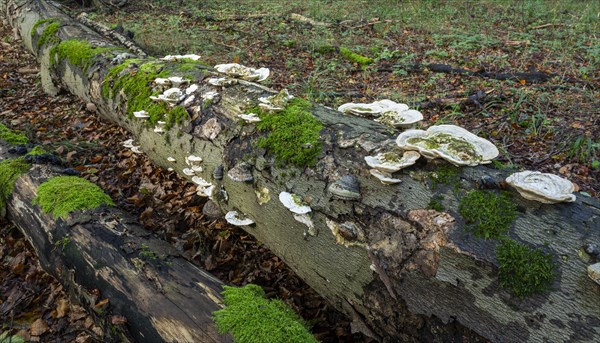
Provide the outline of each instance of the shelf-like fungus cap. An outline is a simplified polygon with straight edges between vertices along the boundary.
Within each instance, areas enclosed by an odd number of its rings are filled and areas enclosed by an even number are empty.
[[[191,181],[198,185],[206,187],[212,185],[211,183],[201,177],[197,176],[193,176]]]
[[[182,171],[185,175],[190,176],[196,175],[195,174],[195,172],[190,168],[184,168]]]
[[[253,113],[250,113],[246,114],[241,114],[237,116],[246,122],[251,123],[260,122],[261,120],[261,119],[257,114]]]
[[[250,81],[255,81],[259,82],[264,80],[269,77],[270,72],[268,68],[261,68],[257,69],[248,67],[235,63],[230,63],[228,64],[220,64],[213,67],[218,71],[228,75],[234,77]]]
[[[510,175],[506,180],[507,183],[515,188],[524,198],[549,204],[561,202],[573,202],[577,198],[572,193],[575,189],[575,185],[570,181],[553,174],[534,171],[524,171]]]
[[[381,183],[386,184],[394,184],[399,183],[403,180],[395,178],[389,173],[387,173],[377,169],[370,169],[369,171],[371,175],[377,178]]]
[[[328,191],[335,197],[342,200],[357,200],[361,197],[360,188],[360,182],[355,176],[347,175],[334,182],[328,187]]]
[[[191,165],[193,165],[202,162],[203,160],[201,157],[193,155],[190,155],[185,158],[185,160],[186,164]]]
[[[396,151],[389,151],[391,152],[380,153],[374,156],[365,156],[365,160],[368,165],[372,168],[388,173],[393,173],[412,165],[420,158],[420,154],[415,151],[405,151],[401,157]]]
[[[245,217],[236,211],[229,211],[225,216],[226,221],[231,224],[237,226],[246,226],[254,224],[253,220]]]
[[[439,125],[431,126],[427,131],[421,130],[408,130],[402,133],[397,137],[396,142],[399,147],[405,150],[417,150],[424,156],[430,158],[442,158],[457,166],[475,166],[479,164],[491,163],[492,159],[498,156],[499,152],[495,145],[485,139],[475,135],[463,128],[453,125]]]
[[[245,162],[243,162],[238,164],[227,172],[228,177],[233,181],[242,182],[252,182],[254,179],[252,173],[252,166]]]
[[[338,107],[338,111],[345,113],[352,114],[360,116],[374,117],[378,117],[382,113],[383,109],[379,104],[373,103],[369,104],[365,103],[347,103]]]
[[[287,192],[281,192],[279,195],[279,199],[282,204],[292,212],[298,214],[304,214],[312,211],[310,207],[303,202],[300,196]]]
[[[588,276],[595,282],[600,285],[600,262],[588,266],[587,269]]]
[[[401,110],[392,108],[383,112],[381,116],[374,120],[386,125],[393,127],[410,127],[423,119],[422,113],[416,110]]]
[[[148,118],[150,117],[148,113],[144,110],[140,110],[142,111],[134,111],[133,113],[134,117],[139,118]]]

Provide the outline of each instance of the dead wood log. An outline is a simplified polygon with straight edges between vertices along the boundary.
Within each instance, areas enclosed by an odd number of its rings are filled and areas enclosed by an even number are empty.
[[[109,309],[112,315],[122,315],[127,319],[128,333],[137,342],[229,342],[231,337],[219,335],[211,318],[213,312],[223,307],[220,281],[181,257],[177,250],[163,240],[155,238],[132,218],[118,209],[106,208],[73,213],[66,219],[58,219],[49,214],[44,214],[38,205],[31,205],[40,184],[51,177],[60,175],[60,168],[43,165],[34,165],[28,172],[17,180],[12,195],[6,204],[7,218],[21,230],[33,246],[43,268],[59,280],[77,301],[88,308],[92,313]],[[9,158],[6,147],[1,147],[0,159]],[[110,317],[104,323],[110,333]],[[92,289],[97,289],[100,294],[91,294]],[[104,299],[108,300],[108,305],[101,305]],[[124,337],[119,338],[113,337],[117,341],[123,341]]]
[[[195,66],[178,69],[178,63],[151,59],[139,59],[122,66],[122,75],[137,75],[152,65],[186,78],[199,85],[196,99],[186,104],[189,117],[171,127],[166,134],[156,133],[148,123],[126,114],[135,96],[114,85],[114,76],[106,76],[115,66],[111,61],[123,51],[107,51],[79,64],[50,54],[51,44],[37,46],[44,29],[31,30],[39,19],[54,17],[65,23],[57,32],[59,40],[83,39],[97,46],[111,47],[110,43],[58,11],[45,1],[1,0],[0,7],[6,20],[17,29],[25,44],[40,61],[45,88],[51,92],[61,88],[96,105],[99,115],[128,129],[145,152],[158,164],[181,172],[186,166],[186,156],[195,155],[203,158],[201,177],[212,182],[218,191],[212,198],[224,212],[235,209],[254,219],[255,225],[243,228],[269,247],[318,292],[355,319],[354,328],[386,341],[416,341],[423,338],[442,341],[457,341],[465,337],[471,341],[532,342],[575,340],[596,342],[600,337],[600,287],[585,276],[586,263],[577,256],[582,245],[596,243],[600,234],[600,205],[597,200],[578,196],[575,204],[543,205],[524,200],[514,193],[512,199],[521,209],[509,233],[512,238],[533,247],[541,247],[554,256],[557,278],[549,292],[520,300],[499,286],[498,263],[495,256],[497,241],[475,238],[458,212],[458,202],[463,190],[471,190],[481,178],[501,180],[507,173],[485,167],[461,168],[455,185],[432,187],[431,180],[441,166],[435,162],[422,162],[400,176],[402,184],[383,185],[369,175],[362,157],[393,145],[396,132],[366,119],[350,117],[320,106],[313,106],[312,113],[323,125],[320,135],[322,150],[315,165],[308,168],[276,164],[271,154],[255,143],[266,133],[257,132],[254,126],[242,124],[238,116],[260,97],[275,94],[271,89],[245,81],[226,87],[212,87],[206,80],[217,75],[211,68]],[[302,195],[312,208],[315,236],[303,234],[308,230],[276,198],[282,190]],[[335,198],[328,190],[331,184],[348,175],[354,176],[360,184],[360,197],[354,200]],[[439,199],[446,212],[426,210],[432,199]],[[239,182],[231,175],[242,170],[248,182]],[[223,166],[225,178],[215,177],[218,173]],[[207,101],[209,93],[217,91],[218,95]],[[102,87],[106,85],[111,92],[103,93]]]

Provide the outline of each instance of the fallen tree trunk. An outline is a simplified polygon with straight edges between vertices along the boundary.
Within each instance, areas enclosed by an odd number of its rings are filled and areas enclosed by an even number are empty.
[[[431,186],[443,165],[435,162],[422,163],[400,176],[402,184],[383,185],[369,175],[363,157],[393,144],[394,133],[386,127],[365,119],[345,116],[338,112],[319,106],[312,107],[312,113],[323,126],[320,135],[322,150],[315,165],[308,167],[276,164],[268,150],[258,147],[257,141],[266,134],[255,131],[254,125],[243,124],[237,116],[258,102],[257,97],[274,95],[271,89],[241,80],[227,87],[213,87],[205,80],[216,75],[215,71],[195,63],[168,62],[154,59],[119,60],[120,50],[110,42],[69,18],[44,1],[31,2],[3,0],[0,6],[5,18],[17,29],[25,44],[40,61],[44,86],[51,94],[61,88],[95,105],[101,116],[128,129],[154,163],[182,172],[190,155],[201,156],[203,171],[195,173],[217,186],[213,199],[225,213],[234,209],[252,218],[256,224],[243,228],[266,244],[318,292],[354,319],[354,328],[384,341],[413,341],[419,339],[458,340],[465,336],[472,340],[488,339],[499,342],[535,342],[572,340],[597,341],[600,336],[600,307],[599,286],[586,277],[586,263],[577,256],[582,245],[597,243],[600,232],[600,205],[597,200],[579,196],[574,204],[542,205],[524,200],[514,193],[511,200],[519,205],[518,216],[511,229],[510,237],[531,247],[542,247],[552,254],[558,276],[550,291],[520,300],[501,287],[498,280],[497,241],[476,238],[458,213],[458,202],[463,190],[473,189],[482,177],[501,180],[507,173],[485,167],[461,168],[454,185]],[[185,103],[187,114],[180,123],[172,119],[166,134],[154,132],[151,125],[128,114],[141,99],[132,85],[118,82],[120,75],[143,76],[149,69],[187,78],[199,86],[196,99]],[[312,209],[314,229],[309,230],[275,198],[283,190],[302,196]],[[71,39],[77,39],[110,49],[81,61],[60,53],[51,53],[51,47]],[[360,197],[350,201],[337,198],[328,191],[331,185],[349,174],[360,183]],[[38,19],[58,18],[61,22],[55,43],[38,45],[44,34],[43,26],[33,29]],[[446,212],[426,210],[432,199],[439,199]],[[150,87],[154,78],[149,76],[142,87]],[[225,171],[225,178],[219,178],[221,166]]]
[[[223,307],[221,295],[221,282],[184,259],[170,244],[152,237],[149,232],[122,211],[112,208],[104,208],[74,213],[64,220],[42,212],[40,207],[32,204],[40,184],[51,177],[59,175],[59,168],[42,165],[35,165],[16,181],[13,193],[6,205],[8,219],[20,229],[33,246],[43,268],[57,278],[81,304],[87,307],[91,313],[104,313],[107,308],[112,315],[104,318],[105,332],[111,333],[110,325],[112,316],[124,316],[128,324],[125,336],[112,337],[112,341],[126,342],[130,336],[137,342],[231,342],[230,337],[219,335],[211,318],[213,312]],[[0,157],[4,159],[9,157],[4,146]],[[92,293],[95,288],[99,293]]]

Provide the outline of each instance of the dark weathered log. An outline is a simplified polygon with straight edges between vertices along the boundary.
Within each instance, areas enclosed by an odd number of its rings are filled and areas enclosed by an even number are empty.
[[[98,46],[112,46],[106,40],[61,14],[43,0],[19,8],[23,1],[3,0],[0,5],[6,19],[17,28],[25,44],[38,58],[46,76],[42,80],[47,90],[56,91],[60,87],[95,105],[100,115],[128,129],[145,152],[158,164],[181,172],[189,155],[201,156],[203,171],[197,174],[215,185],[218,191],[213,197],[224,212],[235,209],[253,218],[256,224],[243,228],[266,244],[318,292],[355,319],[354,328],[388,341],[411,341],[422,337],[441,340],[459,340],[462,334],[473,340],[481,339],[475,333],[493,341],[503,342],[584,340],[597,341],[600,337],[600,307],[600,287],[585,276],[586,263],[578,257],[579,248],[586,243],[597,243],[600,235],[600,205],[597,200],[578,196],[575,204],[543,205],[524,200],[514,193],[513,198],[521,210],[509,234],[512,238],[533,247],[542,247],[554,256],[558,277],[550,292],[519,300],[499,286],[495,253],[497,241],[474,238],[457,212],[459,191],[475,188],[476,181],[485,175],[500,180],[506,173],[485,167],[461,168],[458,185],[432,188],[430,179],[441,164],[424,161],[400,175],[402,184],[383,185],[369,175],[362,157],[394,144],[393,139],[397,133],[375,122],[348,116],[320,106],[313,107],[312,112],[324,126],[321,135],[323,150],[314,167],[277,166],[268,151],[257,147],[256,141],[263,133],[256,132],[254,125],[242,125],[238,116],[261,96],[272,95],[273,91],[253,83],[242,81],[228,87],[213,87],[205,79],[217,75],[212,69],[199,66],[180,70],[178,64],[152,59],[141,59],[126,66],[122,74],[138,75],[141,66],[151,63],[198,84],[197,98],[186,105],[191,116],[164,134],[157,133],[145,122],[126,114],[132,95],[120,89],[112,89],[108,96],[101,91],[103,86],[114,87],[113,79],[107,75],[118,52],[99,54],[83,67],[63,59],[49,69],[50,46],[37,47],[42,28],[30,35],[38,18],[56,17],[69,23],[58,30],[59,39],[84,39]],[[316,235],[303,235],[308,230],[276,198],[282,190],[302,195],[312,208]],[[336,199],[327,189],[331,184],[346,175],[354,175],[360,183],[360,198],[353,201]],[[238,182],[226,175],[242,162],[249,166],[253,182]],[[358,237],[348,248],[336,232],[343,223],[365,235],[347,233],[341,238]],[[440,198],[446,213],[426,209],[432,198]],[[223,179],[213,177],[213,171],[221,165],[226,171]],[[210,102],[201,100],[210,90],[220,94]],[[169,162],[166,157],[173,157],[177,162]],[[259,203],[256,191],[262,192]],[[267,202],[266,189],[271,199]]]
[[[58,279],[82,304],[91,310],[110,309],[112,315],[122,315],[126,318],[131,336],[138,342],[229,342],[231,337],[219,335],[211,318],[212,312],[222,308],[221,283],[209,274],[188,262],[168,243],[152,237],[149,232],[122,211],[112,208],[106,208],[74,213],[64,220],[42,212],[39,206],[32,205],[38,186],[49,178],[58,175],[58,169],[42,165],[34,165],[28,173],[17,180],[13,193],[6,205],[8,219],[20,229],[31,243],[39,258],[42,267]],[[108,304],[97,308],[97,302],[108,299]],[[94,289],[99,289],[99,297],[88,292]],[[2,149],[2,159],[6,158],[6,149]]]

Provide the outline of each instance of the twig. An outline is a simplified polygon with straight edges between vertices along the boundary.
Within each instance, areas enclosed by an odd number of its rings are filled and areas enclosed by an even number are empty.
[[[528,30],[534,30],[548,27],[557,26],[565,26],[565,24],[561,23],[546,23],[548,24],[539,25],[531,28]]]
[[[323,22],[320,22],[315,20],[296,13],[292,13],[290,16],[291,19],[302,22],[307,23],[313,26],[319,26],[328,27],[332,26],[332,24]]]

